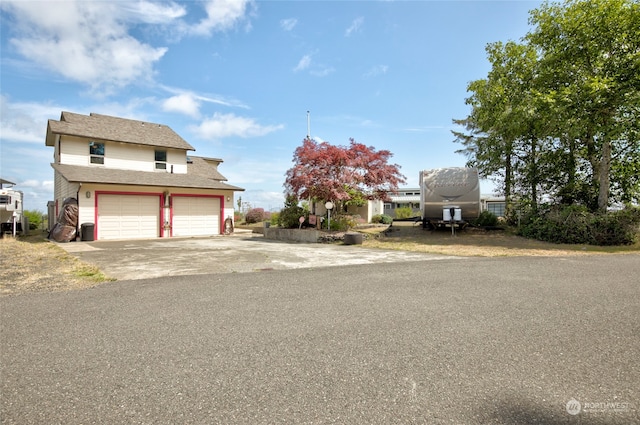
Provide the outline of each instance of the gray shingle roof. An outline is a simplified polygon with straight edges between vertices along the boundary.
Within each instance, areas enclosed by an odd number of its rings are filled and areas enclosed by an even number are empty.
[[[239,191],[244,191],[244,189],[224,183],[222,181],[196,174],[183,174],[160,172],[151,172],[113,169],[101,167],[81,166],[62,164],[51,164],[51,166],[65,178],[69,182],[95,183],[131,185],[208,189],[217,189]]]
[[[209,158],[200,157],[189,155],[191,162],[187,166],[188,168],[187,173],[222,181],[228,180],[217,169],[217,165],[215,166],[211,164],[211,162],[218,163],[222,162],[222,160]]]
[[[167,125],[146,122],[92,113],[88,116],[69,112],[62,112],[60,120],[48,120],[46,146],[54,146],[55,135],[67,135],[111,141],[139,144],[143,145],[188,150],[196,150]]]

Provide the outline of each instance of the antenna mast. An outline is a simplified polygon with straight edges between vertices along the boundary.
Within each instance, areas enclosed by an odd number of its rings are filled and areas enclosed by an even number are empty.
[[[307,111],[307,139],[310,139],[310,111]]]

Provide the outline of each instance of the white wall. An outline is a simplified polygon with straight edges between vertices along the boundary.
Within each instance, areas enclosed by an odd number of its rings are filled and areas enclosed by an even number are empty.
[[[60,163],[69,165],[92,166],[140,171],[171,172],[172,165],[174,174],[183,174],[187,173],[186,151],[173,149],[165,149],[167,153],[167,170],[155,170],[155,149],[163,149],[150,146],[143,146],[126,143],[103,141],[98,142],[105,144],[104,164],[94,164],[90,163],[89,144],[89,139],[67,136],[62,136],[60,143]]]

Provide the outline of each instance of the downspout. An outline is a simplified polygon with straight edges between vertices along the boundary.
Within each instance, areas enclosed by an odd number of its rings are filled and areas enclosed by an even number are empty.
[[[76,195],[76,199],[78,206],[78,211],[76,227],[76,242],[80,236],[80,222],[79,218],[80,215],[79,194],[82,187],[82,182],[80,182],[77,191]]]

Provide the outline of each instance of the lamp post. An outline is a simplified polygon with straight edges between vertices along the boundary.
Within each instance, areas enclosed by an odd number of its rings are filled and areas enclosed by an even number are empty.
[[[328,213],[328,228],[329,232],[331,230],[330,225],[330,220],[331,210],[333,209],[334,205],[331,201],[329,201],[325,203],[325,208],[327,209]]]

